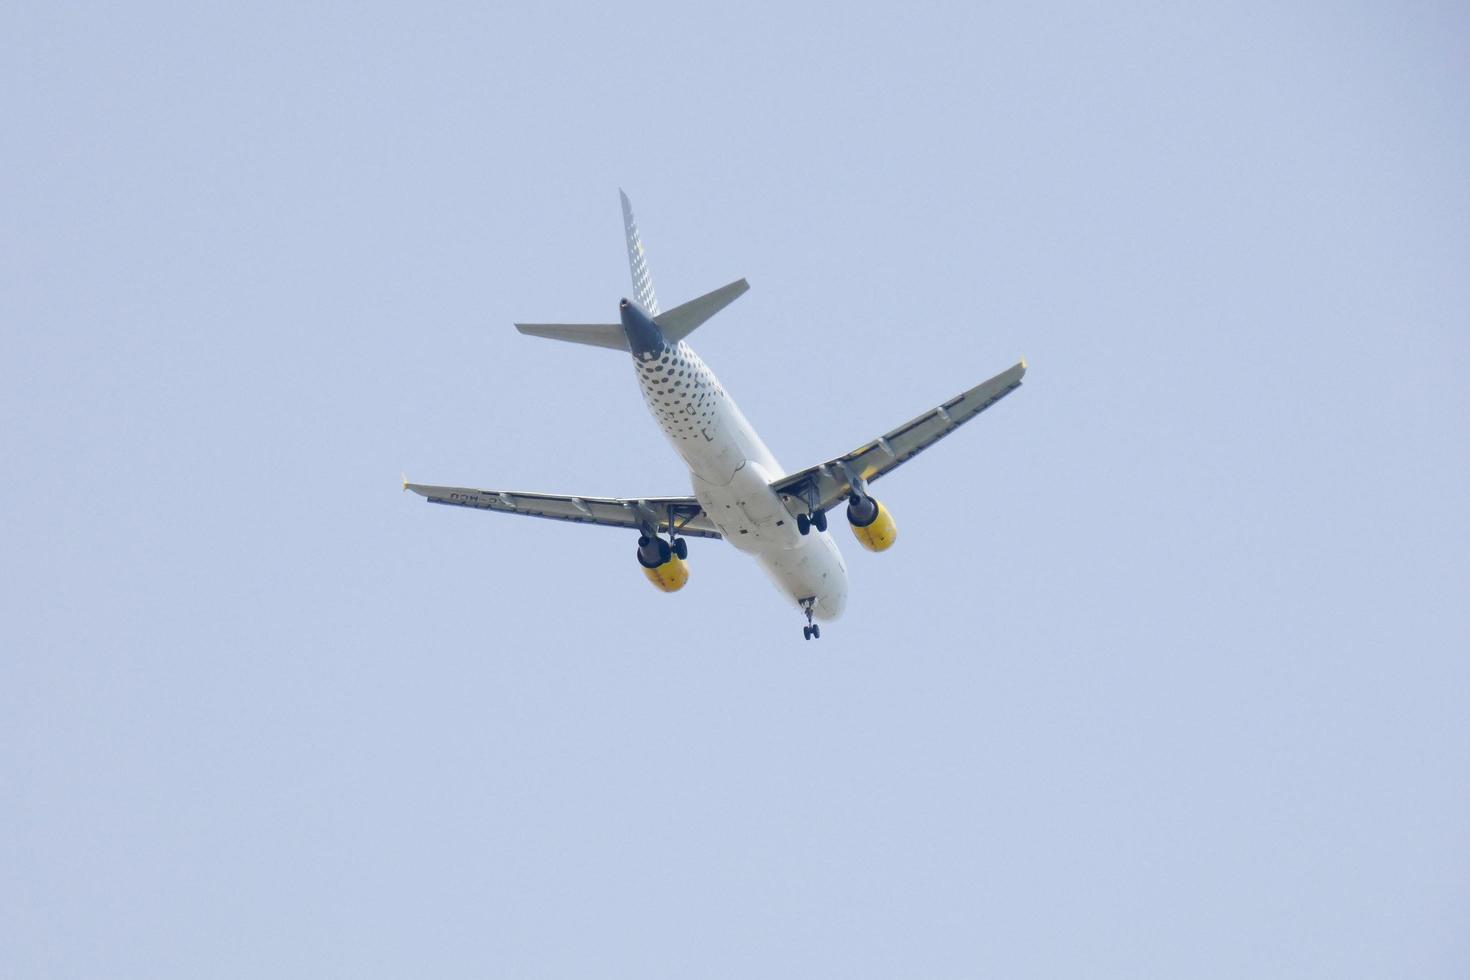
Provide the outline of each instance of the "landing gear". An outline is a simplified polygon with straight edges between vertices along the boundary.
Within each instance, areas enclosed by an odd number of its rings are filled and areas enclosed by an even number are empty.
[[[820,639],[820,627],[813,621],[815,597],[799,600],[809,624],[803,628],[804,640]]]
[[[805,512],[796,515],[796,522],[800,535],[807,536],[813,528],[820,532],[825,532],[828,526],[826,512],[820,507],[821,501],[815,479],[808,479],[788,492],[805,504]]]
[[[680,537],[675,540],[672,546],[672,553],[682,560],[686,560],[688,556],[688,549],[686,539]]]

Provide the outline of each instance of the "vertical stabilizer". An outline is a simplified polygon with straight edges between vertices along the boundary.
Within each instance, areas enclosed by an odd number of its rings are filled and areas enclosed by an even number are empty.
[[[652,280],[629,199],[620,188],[620,195],[622,207],[631,276],[637,302],[650,317],[658,315],[661,311],[656,297]]]

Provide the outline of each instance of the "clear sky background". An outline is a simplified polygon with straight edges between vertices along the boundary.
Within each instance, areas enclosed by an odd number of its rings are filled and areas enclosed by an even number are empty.
[[[1012,6],[12,4],[0,12],[0,977],[1463,977],[1470,973],[1470,452],[1470,15],[1460,3]],[[632,197],[665,306],[746,275],[752,292],[695,334],[694,344],[788,468],[835,456],[1027,356],[1025,388],[876,488],[902,529],[893,551],[870,556],[834,523],[852,573],[850,610],[815,643],[754,564],[721,543],[693,541],[691,585],[669,597],[643,580],[630,533],[433,507],[399,490],[399,472],[424,482],[607,495],[686,494],[689,484],[618,355],[517,336],[512,320],[611,320],[628,286],[617,187]]]

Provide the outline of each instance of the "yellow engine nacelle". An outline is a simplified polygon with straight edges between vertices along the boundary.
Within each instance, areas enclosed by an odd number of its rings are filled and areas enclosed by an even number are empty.
[[[880,501],[866,497],[861,503],[868,506],[849,504],[848,519],[855,537],[866,550],[877,552],[885,551],[896,542],[896,526],[890,514]]]
[[[678,591],[686,585],[689,577],[687,562],[676,555],[671,555],[667,561],[655,567],[643,566],[644,574],[653,585],[662,591],[670,593]]]

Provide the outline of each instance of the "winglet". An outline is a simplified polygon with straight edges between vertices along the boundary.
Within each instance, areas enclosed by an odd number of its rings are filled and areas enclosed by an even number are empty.
[[[402,488],[405,492],[407,490],[409,485],[409,481],[407,480],[406,473],[401,474],[402,482]]]

